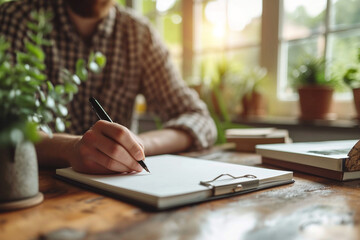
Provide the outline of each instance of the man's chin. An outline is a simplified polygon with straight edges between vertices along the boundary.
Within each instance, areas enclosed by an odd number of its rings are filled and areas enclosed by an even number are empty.
[[[112,5],[113,7],[114,1],[112,0],[64,0],[64,1],[76,15],[77,15],[84,18],[99,18],[103,17],[107,14],[108,10]]]

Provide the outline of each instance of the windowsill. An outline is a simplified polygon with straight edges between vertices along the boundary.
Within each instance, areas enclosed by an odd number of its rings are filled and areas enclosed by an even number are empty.
[[[287,129],[289,132],[290,138],[295,142],[323,141],[330,140],[360,139],[360,131],[359,122],[356,120],[318,120],[310,122],[308,121],[301,121],[294,117],[281,117],[267,116],[265,117],[258,117],[243,119],[239,118],[234,120],[233,122],[254,127],[273,127],[281,129]],[[145,114],[137,117],[139,125],[138,133],[156,129],[156,125],[153,117],[149,114]]]

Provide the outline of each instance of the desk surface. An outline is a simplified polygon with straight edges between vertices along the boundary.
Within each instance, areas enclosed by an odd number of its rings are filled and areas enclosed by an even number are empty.
[[[40,174],[40,190],[45,196],[44,202],[36,207],[12,212],[0,213],[0,239],[107,239],[217,239],[246,239],[250,240],[275,239],[355,239],[360,238],[359,218],[360,214],[360,181],[342,182],[337,182],[318,177],[298,173],[294,174],[295,183],[252,193],[162,212],[148,212],[136,206],[94,193],[82,189],[53,178],[54,171],[42,170]],[[231,152],[219,154],[214,154],[210,157],[218,158],[222,161],[258,166],[261,162],[259,156],[252,154],[243,154]]]

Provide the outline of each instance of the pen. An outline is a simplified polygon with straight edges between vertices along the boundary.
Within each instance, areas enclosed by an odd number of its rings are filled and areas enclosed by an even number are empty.
[[[95,98],[91,97],[90,96],[89,101],[92,107],[99,119],[104,120],[111,122],[113,122],[112,120],[105,111],[100,104]],[[145,163],[141,160],[139,161],[137,161],[146,171],[150,173],[150,172]]]

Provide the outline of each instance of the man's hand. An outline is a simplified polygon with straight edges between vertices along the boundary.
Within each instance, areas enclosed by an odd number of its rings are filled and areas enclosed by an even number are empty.
[[[74,145],[74,157],[70,159],[70,163],[74,170],[86,173],[101,173],[124,172],[131,172],[135,171],[139,172],[143,170],[137,161],[142,160],[145,158],[143,145],[138,137],[125,127],[118,124],[100,120],[80,138],[78,140]]]

